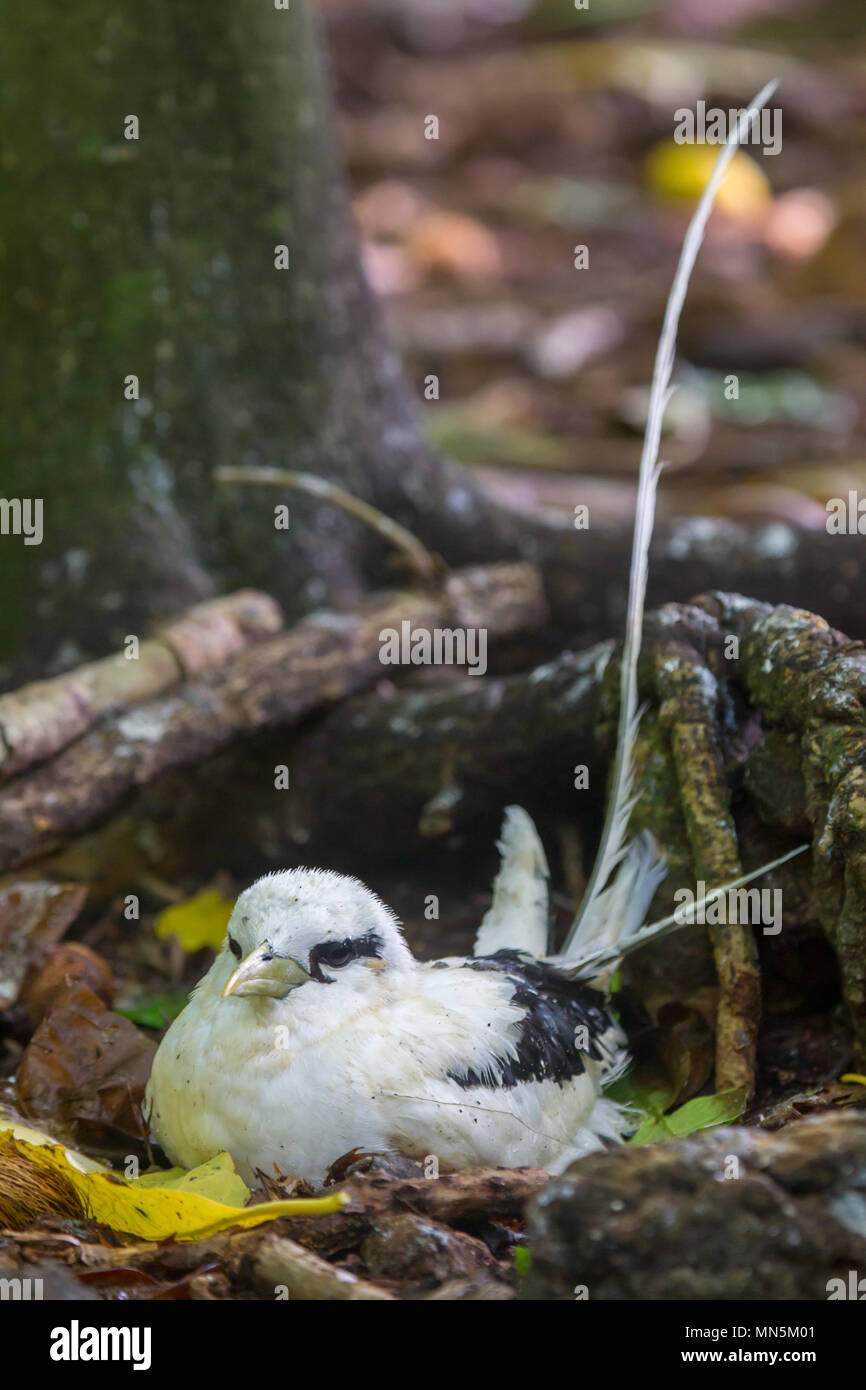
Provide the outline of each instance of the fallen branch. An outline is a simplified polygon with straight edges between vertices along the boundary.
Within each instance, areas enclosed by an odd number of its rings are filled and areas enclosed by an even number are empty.
[[[295,1300],[338,1301],[394,1301],[394,1295],[338,1266],[333,1265],[295,1242],[284,1237],[268,1237],[250,1258],[249,1269],[254,1283],[272,1298],[285,1297]]]
[[[166,696],[111,717],[42,766],[0,789],[0,870],[37,858],[113,814],[135,791],[167,771],[198,763],[239,739],[265,727],[291,725],[310,712],[399,669],[380,663],[380,632],[409,623],[413,631],[450,627],[484,629],[493,641],[540,622],[545,613],[539,577],[530,565],[505,565],[459,571],[448,577],[438,593],[397,592],[373,598],[351,613],[315,613],[287,632],[248,648],[220,668]]]
[[[219,666],[254,641],[275,634],[283,625],[279,605],[269,595],[255,591],[242,591],[195,606],[156,627],[153,637],[141,640],[127,653],[121,653],[87,664],[52,679],[32,683],[0,697],[0,779],[5,779],[49,758],[91,729],[103,716],[162,693],[180,682]]]

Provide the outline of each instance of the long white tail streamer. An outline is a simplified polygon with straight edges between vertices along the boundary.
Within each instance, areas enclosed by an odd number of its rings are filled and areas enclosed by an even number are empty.
[[[717,191],[734,153],[751,128],[753,121],[776,90],[777,81],[766,84],[740,118],[719,156],[687,231],[668,299],[656,354],[645,435],[640,465],[625,634],[621,670],[619,723],[612,784],[600,844],[586,891],[561,953],[563,957],[574,957],[580,949],[580,928],[626,852],[628,823],[634,803],[634,776],[633,755],[640,715],[637,696],[637,668],[640,653],[650,545],[654,523],[656,494],[660,471],[659,452],[664,412],[670,396],[678,326],[689,282]]]

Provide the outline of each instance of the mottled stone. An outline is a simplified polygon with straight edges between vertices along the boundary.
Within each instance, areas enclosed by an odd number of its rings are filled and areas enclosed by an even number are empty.
[[[726,1127],[657,1146],[626,1148],[582,1159],[538,1196],[529,1207],[527,1241],[532,1260],[521,1295],[537,1300],[573,1300],[584,1287],[589,1299],[826,1300],[828,1280],[847,1277],[852,1269],[866,1274],[866,1112],[819,1116],[791,1124],[776,1133]]]

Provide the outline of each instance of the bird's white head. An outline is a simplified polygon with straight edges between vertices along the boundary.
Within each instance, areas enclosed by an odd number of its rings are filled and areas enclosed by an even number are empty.
[[[221,993],[225,996],[265,996],[281,999],[304,984],[317,989],[342,980],[362,981],[361,972],[402,972],[414,965],[395,914],[359,880],[330,871],[299,868],[265,876],[240,895],[232,913],[223,950],[234,958],[234,967]]]

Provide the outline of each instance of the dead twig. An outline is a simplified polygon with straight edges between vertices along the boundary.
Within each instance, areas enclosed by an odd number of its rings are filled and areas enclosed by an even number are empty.
[[[269,467],[243,468],[224,466],[215,470],[214,476],[217,482],[261,485],[294,489],[335,506],[362,521],[405,556],[413,572],[423,581],[430,583],[442,578],[442,566],[420,541],[404,527],[373,506],[326,479],[310,473]]]

